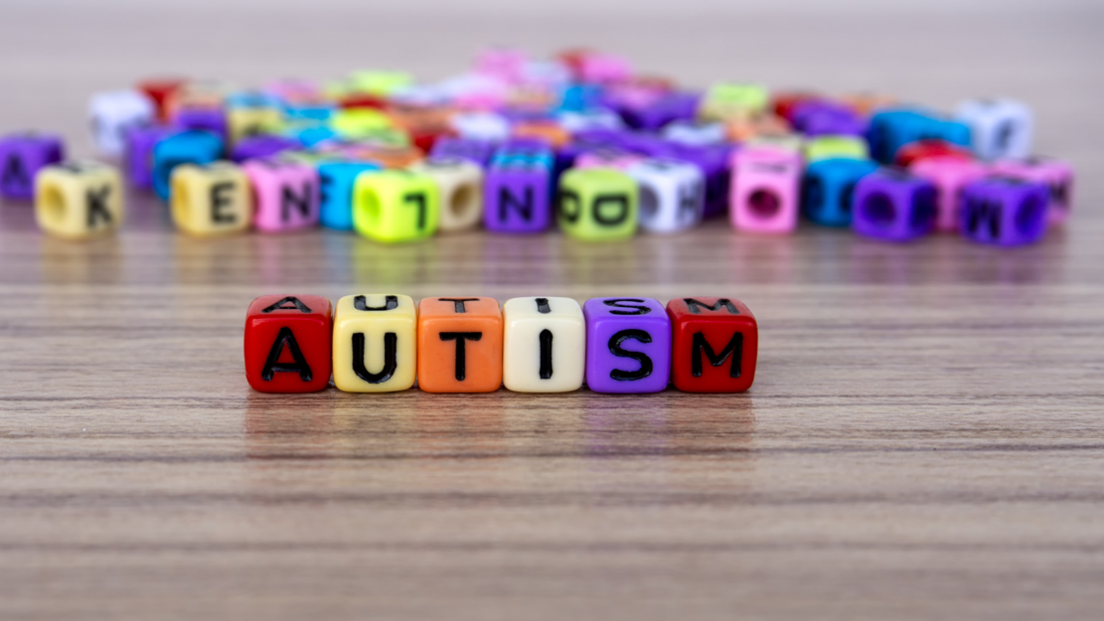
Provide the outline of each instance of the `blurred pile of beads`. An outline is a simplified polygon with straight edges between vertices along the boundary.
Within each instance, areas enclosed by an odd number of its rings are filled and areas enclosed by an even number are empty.
[[[536,60],[517,50],[493,49],[480,54],[469,72],[429,85],[401,72],[361,71],[333,83],[283,79],[251,90],[220,82],[174,79],[142,81],[132,89],[97,93],[89,103],[95,145],[105,159],[117,159],[128,183],[169,203],[177,228],[198,236],[251,230],[273,233],[319,226],[356,232],[383,243],[406,242],[480,226],[500,234],[535,234],[557,227],[572,237],[599,241],[686,230],[709,218],[727,217],[735,230],[767,234],[794,232],[802,215],[815,226],[849,227],[861,236],[888,241],[908,241],[939,232],[956,233],[968,241],[1006,246],[1033,243],[1070,215],[1073,169],[1067,162],[1033,155],[1034,116],[1026,105],[1009,99],[969,99],[948,114],[878,95],[829,96],[806,92],[773,92],[758,84],[719,81],[703,89],[683,88],[670,79],[638,73],[621,57],[585,50],[566,51],[549,60]],[[0,140],[0,194],[13,199],[35,199],[37,221],[44,232],[80,239],[116,229],[124,220],[123,175],[111,163],[66,161],[63,141],[46,133],[21,133]]]

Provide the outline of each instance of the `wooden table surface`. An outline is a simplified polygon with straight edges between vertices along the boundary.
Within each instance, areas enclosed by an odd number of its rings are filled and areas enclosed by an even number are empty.
[[[839,91],[867,84],[941,105],[978,93],[1010,93],[1037,108],[1041,150],[1073,159],[1079,173],[1074,221],[1034,247],[1002,251],[942,236],[907,245],[887,245],[808,226],[788,238],[735,234],[719,221],[687,234],[594,245],[550,235],[527,239],[471,232],[393,248],[329,230],[201,241],[174,233],[164,207],[144,195],[130,197],[130,221],[120,235],[81,244],[48,239],[36,232],[28,204],[5,203],[0,211],[0,618],[793,619],[1093,619],[1104,610],[1104,191],[1101,154],[1099,12],[796,14],[546,16],[445,14],[389,15],[358,22],[356,12],[255,14],[239,8],[207,23],[198,13],[27,7],[0,19],[1,127],[59,128],[84,150],[82,103],[90,90],[121,85],[161,68],[256,80],[290,71],[319,76],[378,61],[443,76],[490,39],[547,51],[585,38],[694,80],[736,75]],[[243,374],[241,339],[245,307],[254,296],[278,292],[341,295],[385,291],[430,295],[653,296],[732,295],[751,306],[761,325],[760,361],[754,388],[741,395],[515,395],[344,394],[264,395],[250,391]],[[397,23],[439,34],[424,47],[397,49]],[[348,55],[358,23],[368,32]]]

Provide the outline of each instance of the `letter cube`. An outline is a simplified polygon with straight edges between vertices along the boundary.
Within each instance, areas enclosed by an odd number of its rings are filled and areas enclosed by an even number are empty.
[[[264,103],[258,102],[258,105],[231,105],[225,114],[226,129],[230,143],[234,144],[247,137],[256,135],[277,133],[282,127],[284,122],[284,115],[281,109],[277,108],[272,102]]]
[[[672,381],[677,389],[687,392],[713,392],[734,393],[749,390],[754,380],[757,357],[758,332],[756,319],[744,304],[733,298],[699,297],[672,299],[666,307],[672,328]]]
[[[186,107],[178,110],[173,116],[173,124],[186,130],[204,130],[214,134],[224,141],[229,142],[229,131],[225,112],[222,108],[212,107]]]
[[[701,171],[694,165],[676,160],[660,158],[644,159],[626,170],[627,174],[637,182],[639,195],[639,218],[641,228],[651,233],[671,233],[687,229],[699,223],[703,217],[705,202],[705,183]]]
[[[335,387],[346,392],[390,392],[406,390],[414,385],[417,369],[417,308],[409,296],[394,294],[363,294],[346,296],[339,300],[335,309],[333,332],[333,374]]]
[[[317,171],[312,165],[276,159],[257,159],[245,162],[242,166],[252,185],[255,203],[254,223],[257,230],[264,232],[284,232],[317,226],[320,219],[319,179]]]
[[[805,161],[812,162],[823,159],[848,157],[855,159],[868,159],[868,148],[865,139],[855,136],[831,135],[823,135],[807,139],[803,146]]]
[[[894,159],[894,165],[907,168],[922,160],[931,158],[952,159],[971,161],[975,159],[972,153],[964,147],[940,140],[922,140],[907,144],[898,149]]]
[[[635,234],[638,222],[638,187],[632,177],[618,170],[603,168],[580,169],[576,168],[563,173],[560,180],[558,202],[558,223],[565,233],[575,238],[592,241],[627,239]]]
[[[757,233],[790,233],[797,227],[798,189],[801,179],[801,162],[799,153],[775,148],[756,147],[737,151],[733,157],[730,208],[730,219],[734,228]]]
[[[705,182],[705,203],[704,218],[726,213],[729,209],[729,197],[731,185],[731,160],[735,149],[729,144],[697,146],[672,143],[666,143],[653,146],[643,145],[635,147],[656,156],[668,157],[693,164],[702,172]]]
[[[765,110],[770,101],[769,92],[764,86],[756,84],[724,83],[716,83],[709,88],[702,99],[698,112],[698,118],[705,120],[726,120],[743,116],[758,114]]]
[[[503,381],[506,389],[517,392],[544,393],[575,391],[583,385],[586,357],[586,324],[580,304],[570,298],[527,297],[508,300],[503,306],[504,328]]]
[[[125,129],[131,126],[151,123],[156,119],[157,110],[153,101],[142,92],[134,90],[121,90],[94,94],[90,100],[88,109],[91,120],[94,144],[101,154],[110,157],[118,157],[123,153]]]
[[[1022,160],[1006,160],[995,162],[992,170],[999,175],[1046,184],[1050,190],[1050,202],[1048,208],[1048,221],[1052,224],[1061,224],[1069,219],[1073,203],[1074,170],[1069,162],[1051,158],[1032,157]]]
[[[234,145],[230,151],[230,159],[238,164],[248,160],[270,158],[281,153],[300,149],[301,143],[297,140],[281,136],[266,134],[258,134],[241,137]]]
[[[411,166],[411,171],[427,175],[432,178],[437,185],[440,205],[438,227],[440,231],[446,232],[470,229],[476,227],[483,218],[483,199],[484,181],[483,168],[467,160],[449,157],[450,158],[431,158]]]
[[[811,101],[798,104],[792,109],[790,119],[793,127],[803,134],[810,137],[826,135],[839,135],[862,136],[866,133],[868,126],[867,122],[848,106],[842,104],[820,101]]]
[[[960,196],[960,220],[959,229],[965,238],[975,242],[1009,247],[1034,243],[1043,237],[1047,227],[1047,210],[1049,199],[1049,188],[1043,183],[1029,182],[1011,178],[993,177],[972,182],[964,187]]]
[[[173,221],[179,229],[195,236],[208,236],[245,231],[251,226],[253,218],[252,190],[247,176],[240,167],[229,162],[221,161],[202,166],[186,164],[176,167],[172,173],[170,203]]]
[[[575,168],[610,168],[624,170],[642,161],[643,157],[620,149],[612,148],[601,148],[582,152],[575,160],[574,164]]]
[[[855,232],[868,237],[888,241],[910,241],[930,233],[934,226],[936,215],[936,188],[930,181],[910,175],[902,169],[884,168],[859,179],[854,192],[852,227]]]
[[[671,322],[664,308],[658,301],[648,298],[611,298],[588,299],[583,308],[586,325],[587,344],[586,383],[592,391],[606,393],[649,393],[663,391],[668,385],[671,368]]]
[[[114,230],[122,224],[124,217],[123,192],[120,174],[115,168],[96,162],[65,162],[44,167],[36,177],[35,217],[38,225],[43,231],[59,237],[75,239],[85,238]]]
[[[381,170],[378,164],[367,162],[336,160],[338,161],[320,161],[317,166],[320,188],[320,221],[323,227],[338,230],[353,230],[353,198],[356,179],[362,173]]]
[[[206,164],[219,160],[223,151],[223,141],[215,135],[205,131],[193,130],[175,134],[158,141],[153,148],[152,186],[157,196],[162,200],[168,200],[170,191],[170,182],[172,170],[177,166],[185,163]]]
[[[852,217],[852,205],[855,185],[863,177],[876,171],[879,167],[874,161],[848,158],[821,159],[806,166],[802,184],[801,198],[803,214],[812,221],[823,226],[845,227],[851,225]]]
[[[35,193],[35,175],[46,166],[62,161],[65,156],[64,144],[61,138],[55,135],[24,132],[0,137],[0,196],[16,199],[32,199]]]
[[[434,144],[429,153],[430,159],[441,158],[460,158],[468,160],[481,167],[485,167],[490,161],[494,151],[494,146],[489,142],[467,138],[447,136],[442,136]]]
[[[551,222],[552,212],[551,204],[554,158],[551,150],[542,145],[516,141],[501,148],[497,151],[485,175],[484,208],[483,219],[485,228],[489,231],[503,233],[535,233],[545,231]]]
[[[365,172],[356,177],[353,194],[353,226],[359,234],[379,242],[392,243],[414,241],[431,237],[436,231],[440,217],[440,197],[437,185],[431,176],[404,170],[385,170],[377,172]]]
[[[251,387],[259,392],[278,393],[315,392],[325,389],[329,384],[332,361],[332,308],[328,298],[312,295],[267,295],[255,299],[248,308],[244,336],[244,353],[246,376]]]
[[[134,188],[145,190],[153,189],[154,157],[154,148],[161,141],[177,134],[182,130],[161,125],[139,125],[130,127],[126,132],[125,143],[124,163],[128,182]]]
[[[970,127],[970,146],[978,157],[986,161],[1004,158],[1024,158],[1031,154],[1033,135],[1033,117],[1031,109],[1021,102],[1009,99],[972,99],[960,103],[956,110],[955,118]]]
[[[958,231],[960,220],[958,211],[959,207],[961,190],[968,184],[984,177],[989,173],[986,166],[978,162],[953,156],[948,157],[933,157],[916,160],[908,169],[910,173],[931,182],[936,190],[936,216],[935,227],[937,231],[949,232]]]
[[[141,81],[136,85],[136,89],[146,95],[154,104],[158,120],[163,122],[168,120],[169,116],[166,109],[166,102],[184,85],[185,80],[178,78],[154,78]]]
[[[494,298],[457,296],[453,297],[423,299],[419,305],[418,328],[418,381],[420,390],[433,393],[454,392],[494,392],[501,386],[503,373],[503,320],[499,303]]]
[[[698,146],[724,143],[727,137],[727,130],[724,124],[716,122],[704,122],[689,120],[673,121],[662,128],[661,135],[667,140],[679,143]]]
[[[491,112],[472,112],[458,114],[452,117],[449,122],[450,128],[463,138],[494,143],[505,141],[510,136],[510,123],[504,116]]]
[[[970,130],[965,124],[941,118],[931,113],[908,109],[891,109],[876,113],[871,119],[868,135],[871,157],[880,163],[887,164],[893,162],[898,150],[902,147],[914,142],[926,140],[940,140],[957,145],[968,146],[970,142]]]

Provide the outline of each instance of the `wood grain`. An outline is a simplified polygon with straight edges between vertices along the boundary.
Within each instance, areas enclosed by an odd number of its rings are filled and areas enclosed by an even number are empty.
[[[804,39],[810,49],[750,58],[742,68],[824,85],[821,69],[834,62],[900,86],[899,67],[846,49],[826,61],[818,48],[872,33],[892,57],[915,61],[906,90],[939,98],[973,94],[971,83],[1022,94],[1040,113],[1040,143],[1078,164],[1077,218],[1036,247],[1002,251],[941,237],[909,245],[884,245],[812,226],[780,238],[734,234],[720,221],[687,234],[592,246],[552,235],[521,239],[473,232],[392,248],[330,231],[198,241],[173,233],[164,208],[148,197],[131,196],[129,226],[118,236],[76,245],[40,236],[26,204],[0,205],[0,614],[15,618],[780,619],[1093,619],[1104,609],[1104,276],[1104,226],[1096,102],[1100,100],[1099,40],[1084,24],[1093,14],[906,16],[912,26],[894,31],[900,16],[759,18],[775,30],[738,29],[751,42],[725,43],[734,22],[626,17],[639,36],[609,30],[625,51],[649,55],[656,32],[686,43],[686,71],[709,77],[733,71],[714,51]],[[254,296],[275,291],[338,295],[383,289],[414,295],[646,295],[734,295],[752,307],[762,325],[760,364],[754,389],[742,395],[487,395],[262,395],[248,390],[240,353],[245,307]],[[186,46],[154,10],[126,14],[129,27],[65,68],[32,35],[50,23],[45,10],[26,9],[0,25],[0,40],[31,45],[22,62],[6,47],[0,81],[20,97],[3,104],[6,119],[33,119],[55,99],[86,94],[90,84],[148,70],[142,42],[164,34],[163,58],[184,68],[214,66],[217,54]],[[539,25],[523,18],[443,15],[417,22],[441,37],[425,49],[456,65],[447,53],[503,29],[542,44],[572,39],[567,15]],[[258,15],[260,25],[297,19],[309,68],[333,62],[324,52],[354,19]],[[112,15],[76,8],[58,18],[75,51],[96,39],[75,23],[112,27]],[[943,43],[924,53],[887,44],[895,36],[908,45],[936,33]],[[276,72],[260,56],[245,56],[260,78]],[[27,90],[48,66],[58,71],[42,91]],[[386,40],[365,43],[368,54],[395,55]],[[245,19],[233,14],[214,26],[216,36]],[[593,17],[582,30],[599,33],[611,17]],[[982,49],[1003,48],[1015,72]],[[69,129],[73,110],[46,117]],[[263,28],[241,40],[269,41]],[[386,24],[415,22],[392,14]]]

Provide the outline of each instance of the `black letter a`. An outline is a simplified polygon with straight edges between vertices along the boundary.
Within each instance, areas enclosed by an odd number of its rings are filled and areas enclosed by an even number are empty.
[[[270,351],[262,371],[261,379],[265,381],[272,381],[275,372],[298,372],[303,382],[310,382],[312,378],[312,372],[301,351],[290,328],[284,325],[280,330]],[[286,344],[294,361],[293,364],[277,362]]]

